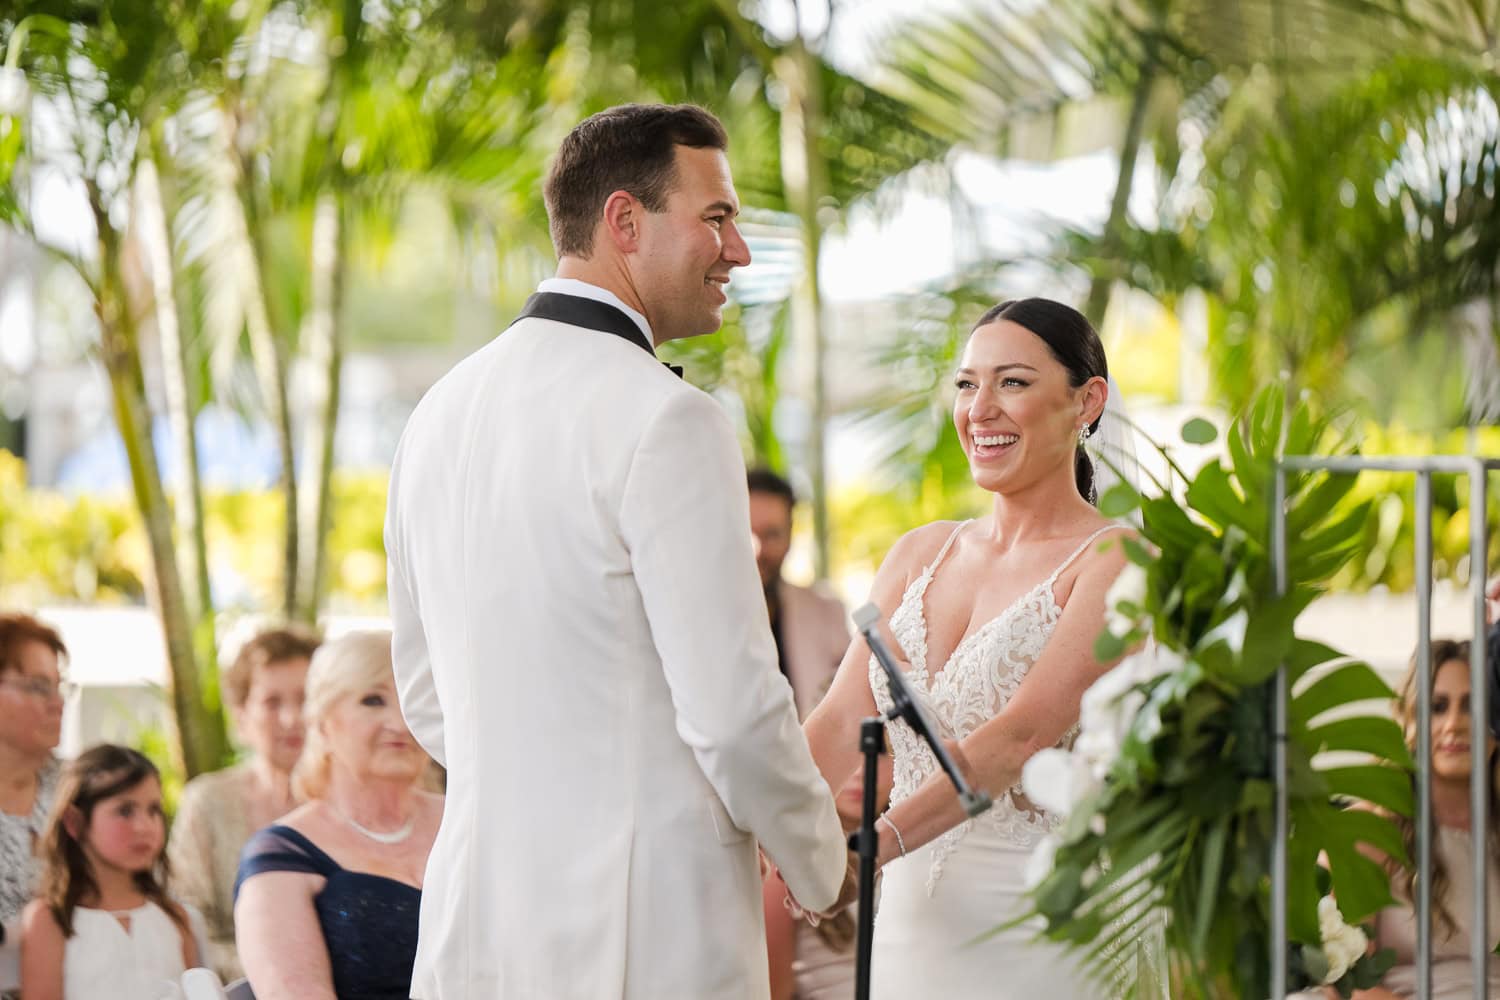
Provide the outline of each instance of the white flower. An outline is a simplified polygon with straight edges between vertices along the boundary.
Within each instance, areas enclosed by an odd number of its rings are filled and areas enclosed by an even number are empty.
[[[30,105],[30,88],[24,72],[14,67],[0,66],[0,116],[11,116],[20,117],[26,114]]]
[[[1083,695],[1080,706],[1080,732],[1074,747],[1076,753],[1084,758],[1094,779],[1101,782],[1117,757],[1134,720],[1145,701],[1145,696],[1135,688],[1137,682],[1127,661],[1120,664],[1099,678]]]
[[[1329,971],[1323,982],[1327,984],[1335,983],[1367,952],[1368,938],[1362,929],[1346,924],[1332,896],[1325,896],[1319,901],[1318,909],[1322,950],[1329,963]]]
[[[1063,817],[1069,816],[1079,802],[1091,795],[1098,787],[1086,762],[1078,755],[1059,748],[1047,748],[1033,755],[1023,766],[1022,779],[1023,790],[1030,801],[1045,811]]]
[[[1103,675],[1083,694],[1080,706],[1080,731],[1071,752],[1055,747],[1038,752],[1023,766],[1022,785],[1026,796],[1044,811],[1065,817],[1071,815],[1080,803],[1099,791],[1146,702],[1146,696],[1136,688],[1142,683],[1181,668],[1185,661],[1174,652],[1153,647],[1131,656]],[[1145,739],[1160,731],[1160,717],[1140,720]]]
[[[1122,661],[1119,667],[1127,670],[1136,684],[1144,684],[1166,675],[1178,672],[1186,665],[1186,661],[1177,651],[1152,644]],[[1147,704],[1145,713],[1138,710],[1132,713],[1135,731],[1140,740],[1149,743],[1158,736],[1162,728],[1159,707]]]
[[[1080,725],[1086,731],[1090,729],[1111,726],[1118,714],[1117,703],[1137,682],[1130,667],[1131,660],[1123,661],[1099,677],[1083,694],[1080,703]]]
[[[1050,832],[1040,840],[1027,859],[1023,872],[1024,885],[1027,890],[1033,890],[1043,882],[1052,871],[1056,853],[1061,844],[1060,838]]]
[[[1124,636],[1133,630],[1137,622],[1140,609],[1144,606],[1148,581],[1145,569],[1133,562],[1127,562],[1106,593],[1105,600],[1108,631],[1117,636]],[[1123,612],[1118,606],[1127,602],[1137,609],[1135,614]]]
[[[1158,645],[1153,642],[1145,648],[1121,661],[1120,667],[1127,666],[1136,683],[1148,682],[1162,676],[1179,671],[1186,665],[1186,660],[1175,650]]]

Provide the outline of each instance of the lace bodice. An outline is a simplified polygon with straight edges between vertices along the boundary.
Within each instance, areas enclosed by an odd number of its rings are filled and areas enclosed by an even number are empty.
[[[944,739],[962,740],[1003,709],[1045,647],[1061,614],[1053,589],[1056,579],[1103,534],[1124,525],[1109,525],[1093,533],[1054,571],[998,615],[962,639],[946,663],[933,673],[927,665],[927,626],[924,607],[925,591],[957,536],[970,521],[959,523],[934,559],[908,587],[889,624],[910,665],[908,677],[929,718]],[[1009,843],[1028,848],[1062,821],[1029,804],[1018,785],[996,795],[993,808],[943,834],[935,843],[927,887],[930,895],[942,873],[944,863],[976,823],[984,824]],[[903,720],[887,727],[893,755],[893,804],[912,794],[939,766],[930,749]],[[870,683],[877,706],[883,713],[892,707],[887,678],[872,655],[869,663]],[[1076,723],[1060,744],[1070,744],[1076,733]]]

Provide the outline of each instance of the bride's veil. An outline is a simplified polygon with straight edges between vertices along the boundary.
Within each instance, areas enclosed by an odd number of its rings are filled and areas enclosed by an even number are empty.
[[[1157,908],[1159,900],[1149,894],[1142,894],[1129,902],[1119,916],[1110,922],[1114,930],[1144,921],[1151,925],[1147,931],[1135,937],[1132,947],[1106,957],[1105,962],[1114,986],[1122,995],[1139,1000],[1169,1000],[1169,978],[1165,942],[1165,912]],[[1110,375],[1106,405],[1097,430],[1084,444],[1094,465],[1095,491],[1101,499],[1114,486],[1123,483],[1137,493],[1146,492],[1146,483],[1156,480],[1137,458],[1136,437],[1140,432],[1129,415],[1120,387]],[[1140,508],[1135,506],[1129,519],[1139,524]]]
[[[1086,440],[1085,447],[1094,465],[1095,488],[1098,496],[1103,497],[1111,487],[1123,482],[1138,493],[1145,491],[1145,483],[1151,478],[1138,459],[1135,441],[1137,430],[1135,423],[1131,420],[1118,384],[1111,375],[1108,379],[1108,397],[1097,431]]]

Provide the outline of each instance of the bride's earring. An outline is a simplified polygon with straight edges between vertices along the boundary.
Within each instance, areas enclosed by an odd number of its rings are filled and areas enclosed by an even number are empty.
[[[1080,425],[1078,432],[1078,442],[1081,447],[1084,444],[1090,436],[1090,431],[1088,425]]]

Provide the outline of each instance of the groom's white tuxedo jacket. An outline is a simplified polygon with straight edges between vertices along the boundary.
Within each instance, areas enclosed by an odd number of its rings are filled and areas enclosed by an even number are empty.
[[[831,904],[841,883],[846,851],[830,794],[813,765],[777,662],[752,553],[744,472],[731,424],[714,400],[668,371],[641,343],[551,320],[527,318],[462,362],[428,392],[406,427],[392,472],[386,532],[396,677],[402,709],[415,737],[448,770],[445,815],[426,871],[412,996],[421,1000],[703,1000],[765,997],[768,987],[756,841],[777,864],[797,899],[815,909]]]

